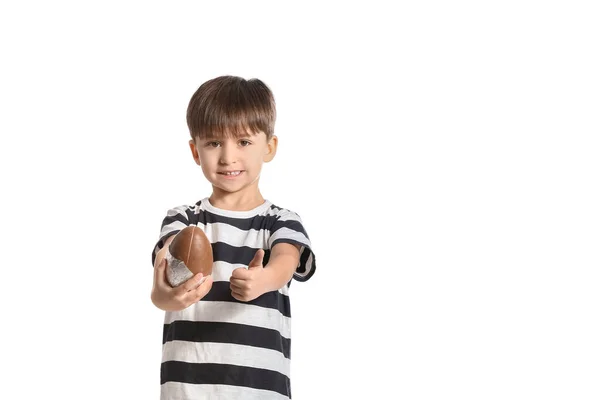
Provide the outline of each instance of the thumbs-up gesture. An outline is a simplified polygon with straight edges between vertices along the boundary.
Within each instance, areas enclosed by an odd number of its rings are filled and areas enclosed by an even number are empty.
[[[239,301],[245,301],[245,302],[253,300],[261,295],[265,292],[265,286],[263,281],[264,271],[263,262],[264,254],[264,250],[258,249],[253,258],[249,264],[247,269],[243,267],[237,268],[233,271],[230,280],[230,285],[232,296]]]

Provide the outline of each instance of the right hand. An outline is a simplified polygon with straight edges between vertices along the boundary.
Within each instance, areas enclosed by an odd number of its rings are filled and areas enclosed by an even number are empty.
[[[154,268],[154,279],[151,297],[153,304],[160,309],[166,311],[180,311],[199,301],[210,291],[213,281],[211,276],[207,276],[203,283],[198,285],[203,276],[201,273],[197,274],[193,276],[185,282],[175,288],[170,285],[166,278],[166,273],[167,261],[165,257]]]

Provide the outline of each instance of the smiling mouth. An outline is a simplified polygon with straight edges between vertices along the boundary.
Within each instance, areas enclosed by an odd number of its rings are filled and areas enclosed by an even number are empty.
[[[228,176],[236,176],[240,175],[243,171],[241,170],[237,170],[239,171],[220,172],[217,173],[223,175]]]

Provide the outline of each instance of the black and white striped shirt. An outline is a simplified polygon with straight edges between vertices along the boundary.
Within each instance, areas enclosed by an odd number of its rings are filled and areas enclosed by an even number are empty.
[[[314,274],[316,265],[309,238],[298,214],[266,201],[255,209],[247,211],[233,211],[216,208],[210,204],[207,197],[191,206],[184,205],[169,209],[162,223],[159,239],[152,253],[152,264],[167,238],[191,224],[203,229],[212,245],[213,255],[213,285],[209,293],[200,301],[179,312],[165,312],[161,374],[161,400],[212,399],[291,399],[290,375],[291,319],[289,289],[291,282],[277,291],[269,292],[249,302],[241,302],[231,296],[229,282],[233,269],[247,266],[260,247],[265,251],[263,265],[268,262],[272,247],[278,243],[293,243],[301,246],[300,261],[293,278],[299,281],[306,281]]]

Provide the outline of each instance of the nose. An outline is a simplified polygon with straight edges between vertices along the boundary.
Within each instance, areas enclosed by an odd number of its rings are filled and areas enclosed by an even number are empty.
[[[237,161],[237,151],[235,146],[228,143],[228,140],[227,142],[222,144],[222,146],[220,154],[219,162],[224,165],[233,164]]]

